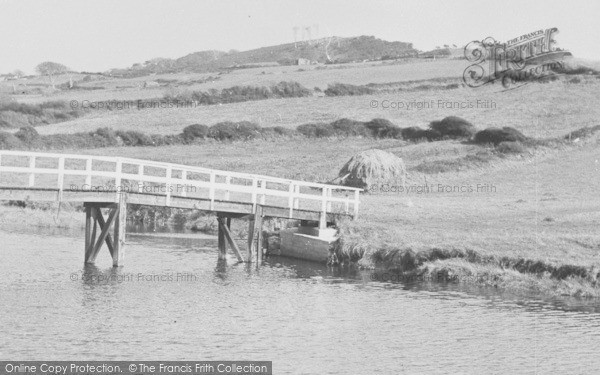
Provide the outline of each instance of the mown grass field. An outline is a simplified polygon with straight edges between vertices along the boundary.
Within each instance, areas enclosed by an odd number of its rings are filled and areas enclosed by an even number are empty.
[[[574,129],[595,124],[600,115],[600,96],[596,95],[600,87],[600,80],[594,79],[587,83],[575,84],[563,82],[530,85],[511,91],[499,92],[497,87],[474,89],[467,88],[358,96],[294,98],[290,99],[276,99],[219,105],[199,106],[195,108],[187,108],[99,111],[90,110],[84,117],[72,121],[44,126],[37,129],[42,134],[71,133],[96,130],[101,127],[109,127],[118,130],[134,130],[159,134],[177,134],[186,126],[195,123],[210,125],[223,121],[251,121],[263,126],[282,126],[291,128],[301,124],[313,122],[330,122],[343,117],[359,120],[369,120],[373,118],[386,118],[401,127],[418,126],[425,127],[432,121],[453,115],[464,118],[481,128],[511,126],[530,136],[549,137],[560,135]],[[381,108],[397,103],[424,102],[429,104],[429,108],[411,109]],[[495,108],[477,107],[477,99],[481,104],[495,102]],[[377,101],[377,108],[372,107],[371,101]],[[471,104],[474,108],[459,108]]]

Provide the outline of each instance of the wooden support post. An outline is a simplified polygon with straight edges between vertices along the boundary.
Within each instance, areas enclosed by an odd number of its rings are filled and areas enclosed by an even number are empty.
[[[85,239],[84,262],[87,263],[92,246],[95,241],[96,224],[95,213],[95,207],[90,206],[86,206],[85,209],[86,216]]]
[[[109,232],[106,237],[105,242],[108,248],[111,255],[112,256],[114,252],[113,241],[110,232]],[[105,228],[106,224],[105,220],[102,214],[96,216],[96,221],[97,221],[100,228]],[[100,209],[98,209],[98,212],[100,212]]]
[[[256,244],[256,251],[257,263],[260,265],[262,262],[262,255],[263,257],[262,251],[263,239],[262,235],[263,219],[263,207],[258,205],[255,215],[254,224],[254,234],[257,240],[252,243]]]
[[[219,216],[217,217],[218,225],[218,243],[219,255],[219,259],[226,259],[226,246],[225,237],[223,229],[224,223],[223,224],[224,217]]]
[[[118,205],[116,209],[117,213],[115,221],[114,234],[113,250],[111,253],[113,260],[113,267],[123,266],[126,235],[127,204],[127,195],[124,193],[120,193]]]
[[[220,227],[222,231],[225,238],[234,252],[239,262],[243,262],[244,260],[239,248],[233,239],[230,232],[229,228],[225,224],[222,219],[220,220],[219,221]]]
[[[255,249],[254,240],[255,242],[255,215],[248,220],[249,225],[248,228],[247,249],[247,253],[246,262],[250,263],[253,261],[253,257]],[[258,207],[260,206],[257,206],[256,212],[258,212]]]
[[[118,207],[114,207],[116,208],[111,208],[108,218],[104,224],[105,225],[100,225],[101,232],[89,255],[87,263],[94,263],[97,256],[98,255],[103,243],[106,241],[111,225],[113,224],[118,213]],[[97,218],[102,215],[100,208],[96,208],[97,215],[96,218],[97,223],[100,224],[100,220]]]

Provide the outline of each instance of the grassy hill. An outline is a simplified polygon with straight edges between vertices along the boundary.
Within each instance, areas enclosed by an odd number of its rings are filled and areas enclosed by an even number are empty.
[[[321,63],[342,63],[369,60],[378,60],[412,56],[417,54],[411,43],[386,41],[370,36],[360,36],[347,38],[336,37],[264,47],[242,52],[202,51],[193,53],[177,59],[156,58],[147,61],[143,64],[135,64],[131,67],[126,69],[114,69],[110,71],[113,76],[130,76],[137,77],[152,74],[190,72],[206,72],[237,67],[255,66],[259,64],[277,63],[283,65],[294,65],[299,58]]]

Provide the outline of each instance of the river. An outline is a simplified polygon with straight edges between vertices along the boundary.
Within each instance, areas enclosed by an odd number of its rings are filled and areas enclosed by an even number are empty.
[[[600,341],[600,302],[571,299],[544,299],[511,295],[491,288],[423,282],[411,284],[372,282],[369,271],[342,270],[289,259],[270,257],[262,267],[217,260],[216,238],[192,234],[129,233],[124,268],[113,269],[106,247],[99,255],[96,266],[83,266],[83,237],[81,232],[31,230],[26,232],[0,232],[0,302],[0,359],[7,360],[272,360],[275,374],[450,374],[497,374],[597,373],[600,363],[597,346]]]

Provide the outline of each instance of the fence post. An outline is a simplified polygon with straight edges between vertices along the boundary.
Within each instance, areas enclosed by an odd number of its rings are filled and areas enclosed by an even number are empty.
[[[289,193],[288,202],[289,212],[289,216],[290,220],[293,216],[294,202],[294,195],[295,187],[293,183],[291,182],[289,186]]]
[[[30,156],[29,161],[29,167],[31,170],[31,172],[29,176],[29,187],[33,187],[35,182],[35,175],[34,171],[35,167],[35,156]]]
[[[122,162],[121,158],[117,158],[116,164],[115,175],[115,187],[116,191],[115,202],[119,202],[120,196],[119,197],[119,192],[121,188],[121,180],[122,166]]]
[[[172,167],[170,164],[166,169],[166,180],[167,178],[166,187],[166,198],[165,202],[168,207],[170,204],[171,198],[172,180]]]
[[[86,158],[86,176],[85,185],[86,183],[87,188],[91,190],[92,178],[92,158],[88,158],[87,160]]]
[[[187,172],[186,170],[182,170],[181,178],[183,181],[183,191],[181,192],[181,196],[186,197],[187,197],[187,182],[186,184],[187,176]]]
[[[231,180],[231,176],[226,176],[225,179],[226,188],[225,195],[225,200],[229,201],[230,199],[230,194],[229,187]]]
[[[144,184],[143,180],[141,180],[142,177],[140,177],[140,178],[138,181],[138,193],[143,193],[144,188]],[[141,163],[139,166],[138,164],[138,173],[136,173],[140,176],[143,176],[144,172],[144,167]]]
[[[260,203],[261,205],[265,205],[266,197],[266,187],[267,181],[265,180],[261,180],[260,182],[261,196]]]
[[[213,211],[214,210],[215,190],[215,183],[216,177],[215,172],[211,172],[210,175],[210,185],[209,192],[210,206],[210,210]]]
[[[355,190],[354,201],[354,218],[355,220],[358,216],[359,206],[359,195],[360,191],[359,190]]]
[[[58,200],[60,201],[62,200],[64,181],[64,174],[65,158],[63,157],[59,157],[58,166]]]
[[[254,178],[252,180],[252,213],[255,213],[256,211],[257,197],[257,180],[258,179]]]
[[[321,215],[320,213],[319,228],[324,230],[327,226],[327,203],[328,191],[327,193],[328,188],[323,186],[322,190]]]
[[[300,187],[299,185],[295,185],[294,194],[294,209],[299,209],[299,199]]]

